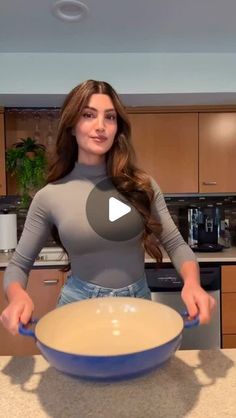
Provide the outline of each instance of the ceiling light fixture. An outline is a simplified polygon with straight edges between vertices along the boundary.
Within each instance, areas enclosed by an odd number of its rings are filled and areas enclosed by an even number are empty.
[[[75,0],[57,0],[52,6],[52,12],[55,17],[61,20],[68,22],[74,22],[79,20],[87,14],[89,10],[87,6],[83,3],[79,1]]]

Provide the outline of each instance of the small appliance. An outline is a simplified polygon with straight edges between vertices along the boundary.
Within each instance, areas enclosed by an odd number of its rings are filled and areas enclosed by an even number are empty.
[[[225,225],[226,225],[222,208],[214,206],[209,206],[205,207],[194,207],[188,208],[187,217],[188,215],[188,237],[187,241],[190,247],[195,251],[211,252],[220,251],[224,248],[228,246],[225,239]]]

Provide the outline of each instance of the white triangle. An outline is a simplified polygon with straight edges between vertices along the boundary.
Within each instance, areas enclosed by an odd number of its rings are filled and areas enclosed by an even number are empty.
[[[122,217],[131,211],[131,210],[130,206],[127,205],[117,199],[113,197],[109,198],[109,221],[112,222],[113,222]]]

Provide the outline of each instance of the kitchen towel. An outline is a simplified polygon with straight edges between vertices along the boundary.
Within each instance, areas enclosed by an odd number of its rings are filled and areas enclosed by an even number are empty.
[[[15,249],[17,244],[17,215],[13,213],[10,214],[8,213],[6,214],[0,214],[0,251],[6,251]]]

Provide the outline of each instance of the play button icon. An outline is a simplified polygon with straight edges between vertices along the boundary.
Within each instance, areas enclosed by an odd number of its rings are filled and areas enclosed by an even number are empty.
[[[110,198],[109,199],[109,221],[113,222],[122,217],[131,211],[131,207],[117,199],[113,197],[112,197]]]
[[[124,241],[132,239],[143,232],[144,228],[142,217],[134,206],[115,188],[114,183],[111,178],[106,178],[95,185],[87,198],[86,209],[87,220],[94,231],[103,238],[112,241]]]

